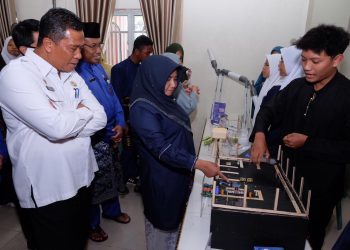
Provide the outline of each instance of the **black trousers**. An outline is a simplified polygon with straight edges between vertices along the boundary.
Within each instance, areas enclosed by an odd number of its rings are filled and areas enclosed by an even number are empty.
[[[76,196],[66,200],[53,203],[43,207],[26,209],[22,209],[23,215],[28,223],[29,233],[29,237],[37,250],[81,250],[85,249],[88,233],[88,208],[90,196],[88,188],[84,187],[79,190]]]
[[[311,198],[311,203],[309,217],[309,233],[308,240],[313,250],[321,250],[324,240],[326,232],[326,228],[332,216],[334,208],[337,202],[326,198],[314,197],[316,198]]]
[[[0,179],[1,177],[0,186],[0,205],[3,205],[12,202],[12,203],[16,203],[18,201],[17,198],[14,187],[13,183],[12,174],[12,166],[9,160],[6,160],[2,169],[0,172]]]
[[[16,212],[18,216],[21,226],[23,232],[25,237],[27,240],[28,248],[31,249],[36,249],[32,246],[29,231],[28,224],[25,217],[24,218],[23,213],[18,200],[17,196],[15,192],[12,175],[12,166],[9,160],[7,160],[4,165],[2,170],[0,172],[2,179],[0,183],[0,205],[9,203],[10,202],[14,203],[16,208]]]

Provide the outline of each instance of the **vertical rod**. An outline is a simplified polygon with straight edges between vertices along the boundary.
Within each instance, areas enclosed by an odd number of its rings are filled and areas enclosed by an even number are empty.
[[[279,196],[280,189],[278,188],[276,188],[275,197],[274,206],[274,210],[277,211],[278,204]]]
[[[302,195],[304,184],[304,177],[301,177],[301,179],[299,191],[299,198],[302,199]]]
[[[244,187],[244,194],[243,203],[243,207],[246,208],[247,204],[247,184],[245,184]]]
[[[288,179],[289,169],[289,160],[290,162],[289,158],[287,158],[286,169],[286,175]]]
[[[306,213],[309,214],[310,207],[311,201],[311,190],[308,191],[307,205],[306,209]]]
[[[282,171],[283,169],[283,152],[281,149],[281,155],[280,164]]]
[[[281,149],[281,145],[279,145],[278,150],[277,161],[281,160],[280,159]]]
[[[292,178],[292,186],[294,189],[295,175],[295,169],[297,168],[293,167]]]

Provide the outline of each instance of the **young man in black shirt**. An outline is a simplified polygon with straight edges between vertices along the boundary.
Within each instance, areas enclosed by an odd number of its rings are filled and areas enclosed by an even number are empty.
[[[281,142],[284,151],[296,168],[300,176],[304,176],[308,187],[312,190],[308,239],[313,250],[321,249],[324,239],[326,227],[331,217],[335,205],[343,196],[343,183],[345,164],[349,162],[350,148],[350,80],[337,71],[337,67],[344,58],[343,54],[349,43],[349,34],[342,28],[329,25],[321,25],[310,30],[297,42],[296,46],[302,50],[301,61],[305,73],[305,77],[294,80],[270,102],[261,108],[257,116],[252,136],[254,140],[252,147],[251,158],[253,162],[259,163],[263,157],[269,157],[265,136],[271,123],[281,128]]]

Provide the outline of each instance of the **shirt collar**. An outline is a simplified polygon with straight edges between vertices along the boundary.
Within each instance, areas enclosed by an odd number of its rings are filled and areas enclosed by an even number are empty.
[[[136,66],[140,65],[140,63],[136,63],[132,61],[131,56],[129,56],[128,59],[133,65],[138,65]]]
[[[38,68],[40,73],[42,74],[43,78],[47,77],[50,74],[58,75],[58,70],[48,62],[44,59],[31,50],[27,50],[25,56],[29,58]],[[74,70],[71,72],[60,72],[60,78],[63,82],[67,80],[75,71]]]
[[[92,70],[92,67],[96,64],[92,64],[84,60],[80,60],[80,61],[78,65],[79,68],[83,70]]]

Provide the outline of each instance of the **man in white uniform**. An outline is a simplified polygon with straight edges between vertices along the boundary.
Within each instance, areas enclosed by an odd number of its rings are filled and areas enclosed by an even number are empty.
[[[0,76],[0,104],[7,127],[7,141],[8,149],[13,166],[14,183],[19,202],[30,225],[31,236],[37,249],[43,249],[77,250],[84,249],[87,237],[88,188],[97,169],[96,161],[91,146],[90,136],[106,126],[106,116],[103,108],[91,93],[83,80],[74,70],[81,56],[81,49],[84,44],[83,26],[79,18],[69,11],[64,9],[51,9],[40,20],[39,38],[37,48],[4,68]]]

